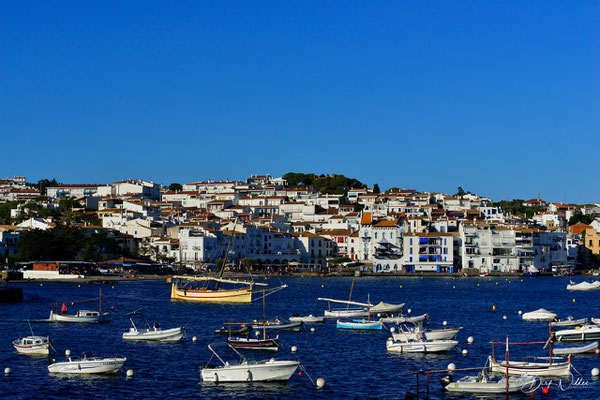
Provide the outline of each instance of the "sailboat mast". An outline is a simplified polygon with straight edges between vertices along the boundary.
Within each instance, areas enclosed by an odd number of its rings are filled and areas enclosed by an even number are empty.
[[[351,283],[351,288],[350,292],[349,299],[348,301],[350,302],[352,297],[353,288],[355,280],[355,277],[353,277],[352,284]],[[350,304],[349,302],[347,305],[347,311],[349,310],[349,306]]]
[[[266,340],[266,315],[265,298],[265,289],[263,289],[263,340]]]
[[[229,253],[235,232],[235,230],[237,223],[237,218],[234,223],[234,225],[230,240],[228,244],[222,267],[221,268],[218,278],[221,279],[223,275]],[[218,290],[220,285],[220,281],[217,281],[215,288],[215,290]]]
[[[99,313],[103,312],[102,311],[101,306],[101,302],[102,298],[101,287],[99,290]]]

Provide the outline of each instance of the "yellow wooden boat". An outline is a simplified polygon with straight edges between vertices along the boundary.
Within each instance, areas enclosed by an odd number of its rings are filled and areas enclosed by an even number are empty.
[[[247,281],[232,280],[210,277],[174,276],[172,278],[171,299],[189,301],[211,303],[252,303],[252,295],[255,291],[253,286],[269,286],[266,284]],[[237,285],[243,285],[243,287],[227,289],[223,288],[218,285],[212,289],[208,284],[213,282]],[[207,286],[197,287],[193,286],[191,282],[205,282]]]

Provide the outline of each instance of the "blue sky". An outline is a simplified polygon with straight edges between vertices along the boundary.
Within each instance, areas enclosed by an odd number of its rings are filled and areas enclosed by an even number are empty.
[[[126,178],[152,179],[165,184],[206,179],[244,179],[253,173],[283,174],[287,172],[340,173],[371,185],[453,193],[458,186],[494,199],[531,198],[582,203],[600,201],[597,154],[600,142],[600,7],[597,1],[545,1],[521,1],[269,2],[206,1],[0,2],[0,178],[26,174],[29,181],[52,177],[65,183],[104,183]]]

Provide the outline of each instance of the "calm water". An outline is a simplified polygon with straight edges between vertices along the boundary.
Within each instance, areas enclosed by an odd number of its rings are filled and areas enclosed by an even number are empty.
[[[100,399],[194,398],[299,399],[405,398],[408,392],[416,393],[415,377],[407,375],[409,371],[446,368],[452,361],[458,368],[483,366],[491,350],[490,340],[503,341],[508,333],[511,341],[546,341],[548,333],[547,324],[522,321],[517,311],[531,311],[542,307],[558,313],[560,317],[600,317],[600,292],[570,293],[565,289],[569,278],[425,278],[360,278],[355,281],[353,299],[404,303],[414,314],[429,313],[431,327],[441,327],[445,319],[449,327],[464,326],[458,337],[460,349],[444,355],[417,355],[387,354],[385,344],[388,332],[341,331],[336,329],[334,320],[314,325],[316,332],[281,332],[281,341],[288,350],[280,351],[277,357],[299,358],[313,378],[324,377],[327,385],[322,389],[315,389],[307,377],[296,374],[285,384],[199,384],[199,367],[211,357],[206,344],[223,339],[211,333],[226,321],[239,322],[262,316],[262,302],[249,305],[206,305],[169,301],[169,284],[163,281],[145,282],[119,282],[112,285],[51,283],[23,285],[26,299],[20,304],[0,306],[0,368],[11,367],[14,373],[8,377],[0,375],[0,391],[4,398],[26,399],[41,398]],[[126,369],[133,369],[136,377],[128,380],[122,372],[113,377],[50,376],[47,370],[48,358],[16,354],[10,341],[29,333],[28,323],[7,320],[46,318],[57,299],[68,301],[97,297],[99,289],[110,299],[104,300],[103,307],[116,307],[111,323],[85,325],[32,323],[35,334],[49,335],[60,355],[51,356],[62,360],[65,348],[77,354],[85,351],[104,356],[119,354],[127,357]],[[326,303],[315,300],[319,296],[348,299],[352,278],[286,278],[289,288],[267,297],[267,317],[288,317],[296,313],[321,315]],[[140,308],[151,322],[159,321],[164,329],[186,324],[189,338],[197,335],[198,341],[173,344],[157,344],[122,341],[121,334],[130,328],[127,313]],[[557,387],[551,387],[551,399],[600,399],[600,382],[591,379],[590,370],[600,366],[599,355],[592,354],[573,358],[574,365],[590,386],[561,392]],[[522,346],[511,346],[511,359],[529,355],[545,356],[542,345]],[[439,383],[440,375],[431,375],[430,398],[451,399],[479,397],[450,395],[443,392]],[[97,308],[97,303],[83,303],[82,308]],[[294,355],[288,351],[295,344],[299,351]],[[500,345],[495,351],[499,358],[504,349]],[[470,335],[476,340],[471,346],[466,343]],[[535,398],[547,398],[538,389]],[[459,353],[461,349],[468,349],[467,357]],[[271,285],[277,285],[279,280],[270,280]],[[421,391],[422,396],[425,389],[422,379]],[[513,398],[530,398],[527,394]]]

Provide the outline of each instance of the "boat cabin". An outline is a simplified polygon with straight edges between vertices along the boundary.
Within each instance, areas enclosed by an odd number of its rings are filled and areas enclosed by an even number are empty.
[[[77,313],[77,317],[99,317],[100,315],[101,314],[97,311],[83,310],[79,310]]]

